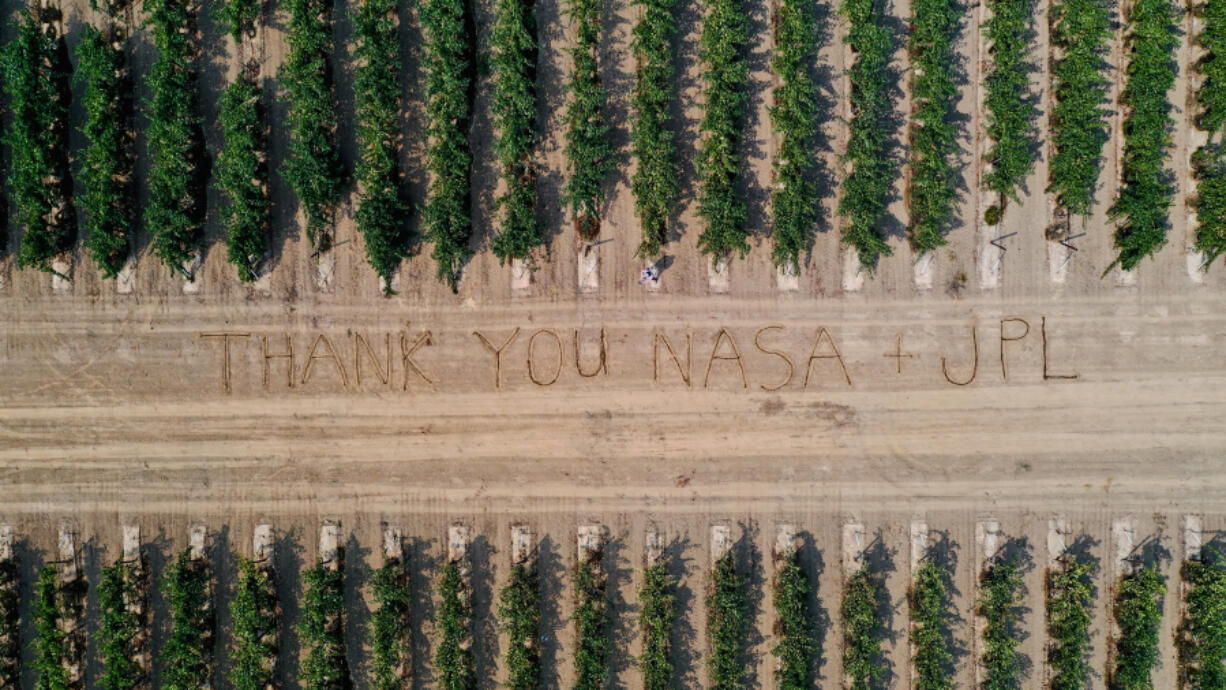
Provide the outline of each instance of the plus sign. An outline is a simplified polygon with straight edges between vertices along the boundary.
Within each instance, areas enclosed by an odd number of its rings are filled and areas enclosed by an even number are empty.
[[[904,353],[902,350],[902,340],[903,336],[900,332],[896,338],[896,349],[895,353],[885,353],[883,356],[887,358],[892,358],[896,359],[897,367],[897,371],[900,375],[902,371],[902,359],[911,359],[915,357],[912,353]]]

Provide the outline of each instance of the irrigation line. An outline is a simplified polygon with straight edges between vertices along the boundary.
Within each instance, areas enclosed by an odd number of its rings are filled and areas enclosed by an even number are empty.
[[[1059,268],[1062,269],[1070,262],[1074,255],[1073,253],[1080,250],[1070,242],[1075,239],[1085,236],[1087,233],[1084,232],[1077,235],[1067,237],[1059,240],[1059,244],[1070,250],[1064,261]]]
[[[1001,252],[996,263],[993,268],[993,272],[997,271],[1001,265],[1007,249],[1001,242],[1006,239],[1018,234],[1017,231],[1003,235],[1001,235],[990,241],[990,244],[997,247]]]

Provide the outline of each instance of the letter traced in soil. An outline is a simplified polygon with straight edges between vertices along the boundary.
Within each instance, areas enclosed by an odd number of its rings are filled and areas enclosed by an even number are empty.
[[[597,367],[590,372],[584,370],[581,363],[580,346],[580,333],[578,329],[574,329],[573,334],[575,361],[575,367],[580,376],[586,378],[591,378],[601,374],[608,375],[609,371],[608,366],[608,350],[606,329],[602,327],[599,333],[599,362]]]
[[[686,336],[686,358],[684,368],[667,336],[659,332],[654,333],[653,346],[653,381],[657,382],[660,380],[659,365],[660,360],[659,347],[661,343],[665,346],[683,381],[687,387],[692,387],[691,377],[692,353],[692,334],[687,331]]]
[[[270,361],[277,359],[287,359],[286,382],[287,387],[292,388],[294,384],[295,362],[292,338],[289,334],[284,334],[285,342],[285,351],[281,353],[269,353],[268,336],[261,336],[262,359],[262,385],[265,390],[269,390],[270,382]]]
[[[977,332],[974,321],[971,325],[971,334],[973,353],[973,365],[971,374],[966,380],[960,381],[953,379],[948,372],[947,361],[943,355],[941,358],[941,369],[946,381],[954,385],[963,386],[967,385],[974,381],[977,375],[979,356],[977,336]]]
[[[314,366],[317,360],[330,360],[334,365],[340,378],[342,387],[348,387],[348,377],[342,362],[329,338],[325,334],[319,333],[313,343],[308,355],[308,360],[304,368],[301,381],[304,386],[308,383],[313,372]],[[327,348],[326,354],[317,354],[321,343]]]
[[[539,329],[530,336],[527,349],[527,370],[529,379],[538,386],[549,386],[557,381],[563,368],[563,346],[560,336],[554,331],[547,329]],[[556,351],[556,361],[552,377],[547,378],[538,378],[534,362],[534,354],[537,338],[545,334],[554,340]]]
[[[787,375],[779,384],[772,386],[768,386],[762,383],[760,386],[762,390],[769,392],[777,391],[787,386],[791,382],[794,375],[794,364],[790,357],[783,351],[766,347],[761,342],[761,338],[766,332],[776,330],[783,330],[785,326],[779,325],[769,325],[759,329],[755,335],[754,342],[756,348],[765,354],[775,356],[781,358],[787,367]]]
[[[743,388],[748,388],[748,382],[741,353],[734,339],[726,328],[721,327],[716,335],[712,351],[708,361],[704,378],[704,388],[708,387],[710,375],[713,363],[717,360],[726,361],[736,361],[742,381]],[[720,348],[722,342],[728,342],[733,354],[719,354]]]
[[[835,342],[826,327],[819,327],[816,333],[813,347],[807,362],[805,376],[802,388],[807,388],[809,384],[812,364],[815,360],[836,359],[840,367],[848,388],[854,388],[845,362]],[[829,346],[829,352],[821,354],[817,353],[824,339]]]
[[[363,353],[374,366],[375,374],[383,385],[389,384],[392,369],[392,358],[391,333],[385,333],[385,343],[386,361],[385,365],[381,365],[375,352],[365,336],[360,333],[353,333],[354,341],[354,368],[357,385],[360,389],[363,381]]]
[[[1005,317],[1000,320],[1000,362],[1003,381],[1008,381],[1008,371],[1005,353],[1005,346],[1006,342],[1016,341],[1024,338],[1029,334],[1030,326],[1027,321],[1019,317]],[[1006,336],[1006,323],[1021,323],[1026,328],[1020,335],[1012,336]]]
[[[223,385],[223,389],[226,394],[231,393],[231,355],[230,338],[246,338],[250,337],[251,333],[233,332],[216,332],[212,333],[199,333],[198,338],[205,339],[222,338],[222,349],[221,376]]]
[[[1046,325],[1046,318],[1044,315],[1041,319],[1042,353],[1043,367],[1043,380],[1060,379],[1065,379],[1074,380],[1079,378],[1079,373],[1074,372],[1069,374],[1055,374],[1049,372],[1049,348]]]
[[[517,338],[521,329],[517,326],[505,342],[499,347],[495,348],[485,335],[477,331],[473,331],[473,335],[477,337],[482,344],[494,357],[495,379],[495,390],[501,390],[501,358],[503,353]]]
[[[402,391],[408,390],[409,375],[412,371],[435,391],[435,381],[428,377],[413,359],[414,354],[423,346],[428,346],[432,344],[432,336],[431,331],[427,330],[422,332],[410,347],[408,343],[408,332],[401,331],[399,338],[403,374]]]

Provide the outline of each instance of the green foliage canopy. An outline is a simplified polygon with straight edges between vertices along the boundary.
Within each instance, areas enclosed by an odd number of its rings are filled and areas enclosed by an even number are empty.
[[[992,16],[983,26],[991,58],[991,66],[984,80],[987,132],[991,142],[985,161],[991,168],[983,177],[983,184],[1003,199],[993,215],[1000,216],[1006,199],[1017,199],[1019,189],[1033,168],[1037,156],[1036,133],[1033,125],[1037,114],[1036,100],[1030,86],[1030,74],[1034,69],[1028,59],[1030,47],[1027,40],[1032,23],[1034,0],[988,0]]]
[[[645,569],[643,585],[638,595],[641,608],[639,617],[643,633],[643,651],[637,662],[642,672],[645,690],[667,690],[674,687],[674,668],[671,657],[671,636],[676,617],[676,598],[673,590],[677,580],[668,573],[668,559],[662,558],[655,564]]]
[[[747,231],[748,212],[746,203],[736,190],[741,168],[740,146],[743,135],[749,71],[744,53],[749,40],[748,14],[742,0],[712,0],[707,5],[699,45],[700,58],[704,66],[705,111],[700,126],[702,136],[697,166],[700,183],[698,194],[698,215],[706,223],[697,243],[701,252],[720,262],[735,250],[742,256],[748,252]]]
[[[409,664],[408,656],[412,594],[411,582],[406,562],[401,558],[392,557],[385,559],[383,566],[374,573],[371,583],[376,606],[371,618],[370,637],[372,652],[371,666],[373,679],[372,686],[378,690],[396,690],[406,687]]]
[[[400,123],[400,49],[396,0],[364,0],[356,4],[353,20],[356,43],[354,54],[356,61],[354,89],[358,154],[356,173],[359,191],[355,216],[358,228],[363,234],[369,262],[384,282],[385,292],[391,294],[392,276],[407,253],[409,202],[399,162],[401,136]]]
[[[493,109],[494,125],[498,133],[495,146],[506,190],[496,201],[502,213],[499,226],[491,242],[491,249],[502,263],[510,259],[531,261],[533,251],[544,244],[541,224],[536,215],[538,199],[537,172],[534,159],[538,138],[535,124],[537,108],[536,82],[538,47],[532,0],[497,0],[494,9],[494,21],[490,37],[493,49]]]
[[[167,569],[161,584],[171,621],[170,632],[161,653],[163,668],[161,676],[163,685],[174,690],[186,690],[199,688],[211,682],[214,634],[214,611],[211,599],[211,569],[205,559],[192,559],[190,549],[184,549]]]
[[[138,588],[137,576],[132,563],[117,562],[103,568],[97,590],[100,614],[100,623],[98,635],[98,652],[104,669],[99,684],[106,690],[131,690],[139,686],[144,679],[145,671],[133,658],[143,634],[143,624],[138,610],[129,605],[141,602],[143,594]]]
[[[1060,52],[1060,57],[1052,62],[1053,103],[1050,122],[1053,151],[1050,164],[1048,192],[1056,196],[1057,203],[1071,214],[1085,216],[1090,214],[1101,165],[1101,151],[1109,136],[1108,111],[1106,107],[1109,69],[1104,57],[1113,36],[1110,6],[1103,0],[1061,0],[1053,5],[1050,22],[1052,43]]]
[[[467,642],[471,636],[472,611],[471,596],[461,572],[460,564],[456,561],[449,561],[442,568],[438,590],[440,599],[437,610],[437,647],[434,661],[438,679],[438,686],[444,690],[471,690],[476,687],[475,667],[471,648]]]
[[[777,686],[780,690],[802,690],[812,687],[814,662],[819,651],[814,635],[809,602],[813,586],[808,575],[801,565],[798,551],[792,548],[781,557],[780,566],[775,578],[774,593],[774,605],[777,617],[775,631],[779,640],[772,652],[780,661],[775,674]]]
[[[19,578],[16,560],[9,559],[0,563],[0,687],[20,687],[21,666],[20,618],[19,613]]]
[[[1196,690],[1217,690],[1226,687],[1226,597],[1226,568],[1219,553],[1207,547],[1202,550],[1202,559],[1185,561],[1181,569],[1181,577],[1186,585],[1184,618],[1180,625],[1177,636],[1180,666],[1180,678],[1186,687]]]
[[[427,87],[426,106],[428,145],[426,166],[431,175],[424,214],[427,238],[434,243],[433,257],[438,265],[438,277],[456,292],[461,268],[470,255],[468,244],[472,229],[470,210],[471,197],[470,182],[472,156],[468,135],[472,106],[474,48],[470,28],[472,21],[466,0],[423,0],[420,13],[425,41],[423,49]]]
[[[576,625],[575,680],[572,686],[574,690],[603,690],[608,672],[609,629],[607,593],[607,581],[599,571],[600,555],[598,554],[579,563],[573,575],[573,581],[576,597],[574,620]]]
[[[15,38],[6,45],[0,55],[4,89],[12,115],[5,139],[11,151],[8,185],[11,190],[16,222],[25,228],[17,255],[17,265],[51,273],[53,258],[72,249],[76,238],[76,220],[71,201],[71,181],[68,170],[68,106],[67,81],[71,68],[62,57],[63,43],[49,19],[59,10],[47,7],[39,17],[27,9],[19,11]]]
[[[1196,210],[1198,223],[1195,248],[1205,256],[1204,265],[1205,271],[1219,255],[1226,253],[1226,149],[1221,142],[1214,142],[1200,148],[1192,155],[1193,174],[1197,182],[1196,196],[1191,201]]]
[[[952,649],[948,621],[953,617],[952,604],[947,583],[951,576],[950,572],[933,560],[924,560],[916,571],[910,593],[911,640],[914,646],[915,686],[918,690],[951,690],[955,687],[952,673],[955,657]]]
[[[843,179],[838,214],[847,220],[842,231],[842,242],[856,250],[861,267],[870,269],[876,266],[879,256],[893,253],[878,226],[884,213],[896,173],[896,165],[889,150],[892,125],[891,74],[889,65],[894,47],[890,30],[881,23],[885,12],[875,0],[844,0],[839,12],[850,23],[844,41],[857,55],[848,73],[852,116],[848,124],[850,138],[842,160],[849,167]]]
[[[1110,687],[1120,690],[1153,690],[1152,672],[1158,662],[1159,629],[1162,613],[1162,599],[1166,592],[1165,579],[1156,565],[1143,568],[1120,579],[1117,583],[1113,614],[1120,633],[1115,642],[1115,657],[1110,679]]]
[[[707,598],[708,635],[711,652],[708,662],[709,676],[709,686],[714,690],[739,690],[748,686],[745,681],[746,667],[744,659],[751,616],[747,576],[738,573],[733,556],[733,551],[729,551],[717,561],[712,574],[711,589]]]
[[[288,51],[278,73],[279,80],[288,96],[289,151],[282,174],[296,193],[307,221],[306,232],[312,247],[319,251],[331,249],[335,211],[346,185],[346,173],[341,162],[336,140],[337,116],[330,63],[334,52],[331,18],[332,3],[328,0],[287,0],[286,8],[289,14],[286,37]]]
[[[1127,19],[1127,43],[1130,59],[1127,69],[1127,82],[1119,100],[1128,113],[1124,123],[1124,147],[1122,164],[1122,185],[1108,216],[1118,224],[1115,234],[1115,247],[1120,251],[1116,263],[1125,270],[1131,270],[1165,244],[1169,212],[1174,200],[1174,185],[1172,177],[1165,167],[1172,145],[1173,118],[1167,93],[1173,87],[1177,74],[1174,54],[1179,42],[1176,21],[1179,12],[1170,0],[1136,0]]]
[[[1203,57],[1193,66],[1204,80],[1196,93],[1196,125],[1209,134],[1210,142],[1196,151],[1193,158],[1193,168],[1197,183],[1197,192],[1193,202],[1197,212],[1198,222],[1196,247],[1205,257],[1205,270],[1218,257],[1226,252],[1226,150],[1223,146],[1222,134],[1226,127],[1226,5],[1219,2],[1206,2],[1199,6],[1203,26],[1201,32],[1194,38],[1204,50]]]
[[[566,88],[571,99],[564,119],[567,127],[565,151],[570,175],[563,188],[563,201],[571,210],[576,230],[582,240],[592,241],[599,235],[601,207],[605,201],[604,183],[614,167],[613,148],[609,139],[610,129],[602,111],[608,95],[599,78],[597,58],[601,28],[599,18],[601,3],[597,0],[571,0],[566,13],[577,26],[576,44],[570,50],[573,66]]]
[[[215,11],[215,15],[226,32],[231,35],[236,44],[242,42],[244,36],[252,36],[255,32],[255,25],[261,10],[261,0],[220,0]]]
[[[961,18],[961,9],[958,0],[915,0],[908,48],[913,69],[911,83],[913,104],[909,131],[911,180],[908,207],[910,219],[909,235],[911,244],[919,255],[946,244],[945,234],[953,224],[959,172],[955,160],[958,150],[958,130],[954,122],[958,89],[955,83],[956,50],[954,44]]]
[[[632,30],[631,45],[636,58],[635,88],[631,96],[631,140],[637,165],[631,183],[642,234],[637,254],[640,258],[651,259],[658,255],[667,239],[667,220],[673,212],[679,192],[678,172],[676,161],[675,133],[670,127],[670,107],[676,98],[672,55],[677,26],[674,10],[677,0],[635,0],[642,13]]]
[[[498,613],[502,629],[508,636],[508,645],[506,653],[507,678],[505,685],[512,690],[533,690],[541,686],[540,671],[540,596],[539,577],[534,564],[521,562],[513,565],[506,584],[502,590]]]
[[[1024,595],[1022,571],[1015,561],[1008,559],[994,559],[980,577],[980,594],[977,603],[978,612],[985,622],[982,635],[984,672],[983,690],[1012,690],[1018,687],[1022,677],[1022,670],[1017,649],[1020,643],[1022,610]]]
[[[806,249],[815,230],[819,211],[818,191],[814,176],[814,143],[819,127],[817,108],[818,91],[812,71],[818,46],[817,27],[814,17],[814,3],[810,0],[783,0],[777,9],[774,52],[771,65],[780,82],[774,92],[775,103],[770,110],[771,122],[781,138],[774,162],[776,184],[771,196],[774,248],[771,257],[776,267],[799,273],[801,255]]]
[[[152,235],[154,252],[170,267],[187,275],[183,265],[190,260],[198,249],[202,237],[205,208],[204,151],[201,118],[197,113],[196,64],[195,47],[191,42],[194,19],[187,0],[150,0],[144,4],[150,15],[146,23],[152,30],[153,42],[157,55],[147,78],[150,95],[146,104],[149,120],[146,135],[149,157],[149,199],[144,211],[144,223]]]
[[[249,76],[241,73],[224,91],[221,98],[219,118],[222,126],[223,146],[216,159],[215,183],[227,202],[219,211],[220,220],[227,233],[228,261],[236,266],[241,281],[247,283],[256,279],[258,266],[267,251],[270,228],[270,210],[264,112],[261,87]]]
[[[93,255],[105,278],[115,278],[130,254],[129,231],[133,220],[134,192],[132,178],[133,167],[131,119],[131,101],[132,85],[128,76],[124,52],[118,44],[118,36],[111,30],[105,32],[85,23],[76,52],[79,64],[74,79],[83,87],[83,102],[86,118],[82,131],[87,144],[81,153],[81,177],[84,193],[79,199],[84,215],[85,245]]]
[[[39,570],[35,590],[33,614],[36,635],[34,643],[35,655],[35,669],[37,673],[37,690],[66,690],[72,686],[65,663],[68,658],[70,643],[67,633],[61,629],[60,624],[64,616],[56,566],[48,565]]]
[[[234,643],[231,670],[228,677],[235,690],[263,690],[275,683],[275,669],[279,651],[278,636],[279,609],[275,582],[270,567],[239,555],[238,560],[238,575],[235,596],[231,604]]]
[[[306,654],[301,666],[300,683],[309,690],[343,690],[351,686],[345,650],[344,625],[343,567],[330,567],[322,561],[303,573],[305,587],[299,633]]]
[[[1226,128],[1226,8],[1221,3],[1206,2],[1196,6],[1203,29],[1194,39],[1205,52],[1193,67],[1204,78],[1196,94],[1197,106],[1195,124],[1212,137],[1219,137]]]
[[[869,690],[886,671],[881,662],[882,623],[879,603],[884,587],[880,576],[873,573],[865,563],[847,580],[841,605],[841,617],[844,640],[843,663],[845,677],[850,680],[852,690]]]
[[[1089,630],[1092,620],[1093,585],[1092,580],[1093,564],[1070,556],[1065,567],[1051,570],[1047,576],[1047,626],[1050,643],[1047,654],[1047,663],[1051,671],[1050,687],[1054,690],[1079,690],[1089,686],[1089,668],[1086,657],[1089,649]]]

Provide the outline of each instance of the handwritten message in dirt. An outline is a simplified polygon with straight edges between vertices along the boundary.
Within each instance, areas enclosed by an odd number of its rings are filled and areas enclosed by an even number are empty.
[[[782,391],[816,388],[853,390],[859,385],[887,380],[926,381],[957,387],[981,383],[1004,383],[1021,378],[1030,382],[1080,379],[1072,347],[1060,345],[1059,324],[1043,315],[971,320],[924,328],[922,332],[886,328],[858,329],[847,335],[834,326],[772,324],[744,327],[678,325],[673,328],[554,328],[536,325],[439,333],[416,324],[378,332],[343,330],[297,331],[223,330],[198,332],[198,343],[211,351],[208,374],[221,391],[390,391],[424,393],[476,388],[497,391],[525,387],[548,388],[581,385],[642,384],[656,388]]]

